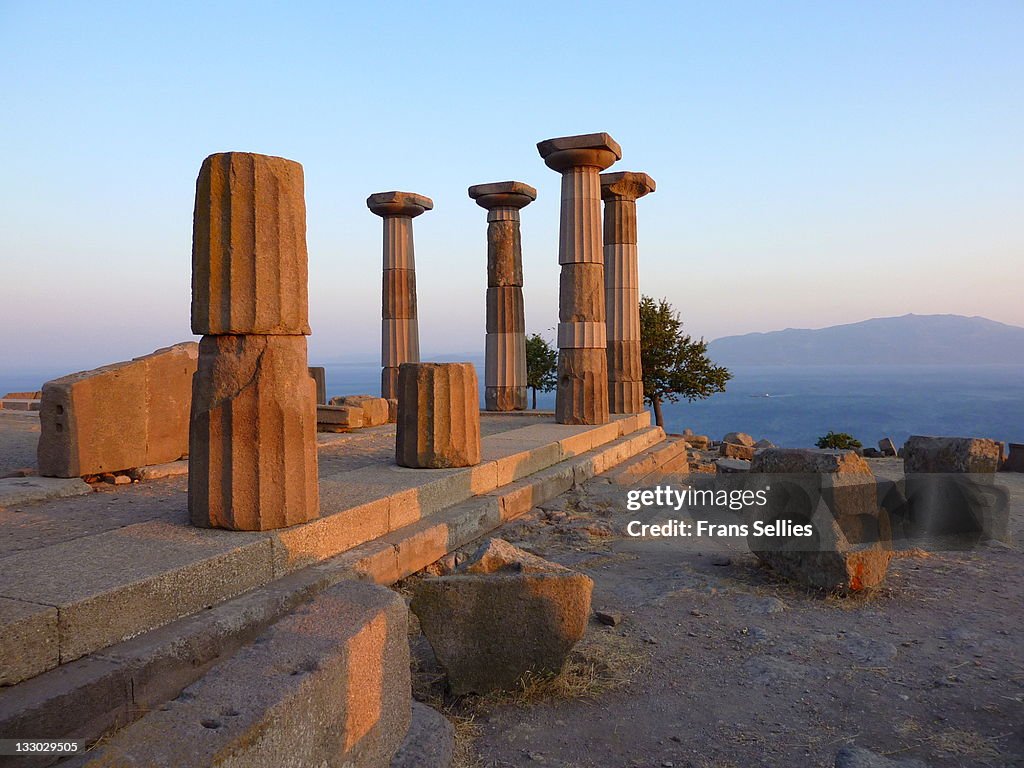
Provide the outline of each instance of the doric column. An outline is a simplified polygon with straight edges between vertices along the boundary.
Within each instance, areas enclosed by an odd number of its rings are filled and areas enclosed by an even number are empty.
[[[536,199],[536,189],[521,182],[510,181],[471,186],[468,195],[488,211],[487,254],[487,270],[485,388],[485,402],[487,411],[525,410],[527,399],[527,379],[525,349],[525,334],[520,209]]]
[[[383,218],[382,357],[381,397],[388,399],[397,398],[399,366],[405,362],[418,362],[420,358],[416,301],[415,267],[412,219],[433,208],[432,199],[413,193],[392,191],[373,194],[367,198],[367,206],[375,214]]]
[[[621,158],[621,148],[606,132],[551,139],[538,143],[538,150],[547,165],[562,174],[559,250],[560,282],[558,339],[559,352],[556,397],[556,422],[566,424],[603,424],[609,420],[604,285],[604,263],[601,241],[601,202],[599,173]]]
[[[604,202],[604,248],[607,349],[610,412],[614,414],[639,413],[643,411],[643,384],[641,364],[636,199],[655,191],[655,181],[645,173],[629,172],[601,173],[601,192]]]
[[[300,164],[282,158],[238,152],[211,155],[204,161],[197,182],[193,237],[192,330],[201,336],[197,369],[192,385],[188,503],[193,524],[241,530],[269,530],[304,522],[318,517],[318,484],[316,440],[316,386],[309,373],[305,335],[309,335],[307,291],[307,260],[303,170]]]

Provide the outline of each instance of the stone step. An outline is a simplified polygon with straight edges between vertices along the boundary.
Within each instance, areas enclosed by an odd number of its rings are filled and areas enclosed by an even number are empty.
[[[334,585],[262,633],[259,638],[207,672],[172,701],[158,707],[112,735],[90,753],[74,761],[87,768],[173,766],[177,768],[210,768],[234,766],[333,765],[386,766],[401,744],[410,722],[410,675],[407,630],[408,609],[399,594],[365,583],[349,581]]]
[[[454,549],[490,532],[496,527],[601,472],[646,451],[664,439],[662,429],[654,427],[621,437],[475,499],[471,499],[333,558],[289,574],[239,596],[107,648],[0,691],[0,732],[44,738],[59,732],[63,737],[93,740],[177,696],[181,690],[297,606],[340,581],[359,577],[387,585],[430,564]],[[32,768],[50,763],[19,758],[17,766]]]
[[[630,435],[650,422],[647,413],[596,426],[537,424],[488,436],[483,442],[483,460],[475,467],[443,470],[414,470],[381,463],[321,478],[321,519],[278,531],[251,533],[211,530],[160,521],[140,523],[0,559],[0,650],[8,661],[0,671],[0,682],[9,685],[221,602],[236,595],[414,524],[468,499],[514,483],[527,476]]]
[[[481,537],[503,524],[567,491],[577,484],[605,471],[664,440],[663,429],[650,427],[616,440],[588,453],[538,472],[505,487],[453,506],[427,519],[422,520],[347,552],[332,562],[332,567],[348,567],[360,577],[384,584],[390,584],[420,570],[448,553]]]
[[[637,485],[668,473],[683,472],[688,468],[687,452],[688,445],[683,437],[670,437],[644,452],[621,464],[607,474],[608,479],[617,484],[627,486]]]
[[[320,478],[321,516],[317,520],[266,534],[273,542],[276,573],[287,573],[329,558],[433,515],[453,505],[499,488],[648,426],[650,416],[645,414],[619,418],[608,424],[596,427],[537,424],[492,435],[483,439],[481,463],[473,467],[454,469],[409,469],[392,464],[371,466]]]

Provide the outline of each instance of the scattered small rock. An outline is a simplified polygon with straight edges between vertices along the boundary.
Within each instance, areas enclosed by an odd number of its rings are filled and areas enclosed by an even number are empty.
[[[722,444],[729,443],[749,447],[755,446],[755,441],[749,434],[740,432],[729,432],[722,439]]]
[[[622,620],[622,615],[620,612],[611,610],[595,610],[595,616],[600,623],[607,626],[616,626],[620,624]]]
[[[727,556],[713,556],[710,563],[714,566],[724,567],[732,565],[732,559]]]

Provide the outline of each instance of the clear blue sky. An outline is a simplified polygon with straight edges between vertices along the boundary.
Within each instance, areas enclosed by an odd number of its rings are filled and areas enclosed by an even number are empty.
[[[650,172],[659,190],[640,202],[641,289],[673,301],[692,333],[708,337],[786,327],[816,327],[908,312],[977,314],[1024,326],[1021,280],[1024,249],[1024,2],[600,3],[136,3],[0,2],[0,322],[0,368],[97,366],[189,337],[191,218],[196,174],[205,155],[236,149],[286,156],[305,165],[311,288],[311,361],[374,359],[379,353],[381,223],[363,203],[369,193],[399,188],[432,196],[436,210],[415,220],[423,353],[483,353],[486,215],[465,194],[470,184],[516,178],[538,187],[540,199],[522,212],[528,330],[553,328],[556,318],[558,176],[543,165],[534,144],[551,136],[605,130],[622,143],[624,158],[615,168]]]

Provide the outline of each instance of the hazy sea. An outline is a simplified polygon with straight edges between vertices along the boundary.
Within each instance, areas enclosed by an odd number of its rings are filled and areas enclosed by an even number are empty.
[[[716,439],[730,431],[743,431],[783,446],[809,446],[829,430],[850,433],[869,446],[887,435],[899,444],[911,434],[977,436],[1024,443],[1024,365],[1005,366],[870,366],[842,367],[735,366],[727,391],[704,401],[669,403],[663,408],[668,432],[680,432],[687,427]],[[329,395],[379,392],[380,367],[373,363],[326,364]],[[15,373],[0,371],[0,393],[23,389],[35,389],[59,371]],[[538,407],[554,408],[553,392],[538,395]],[[482,379],[482,359],[474,361]]]

